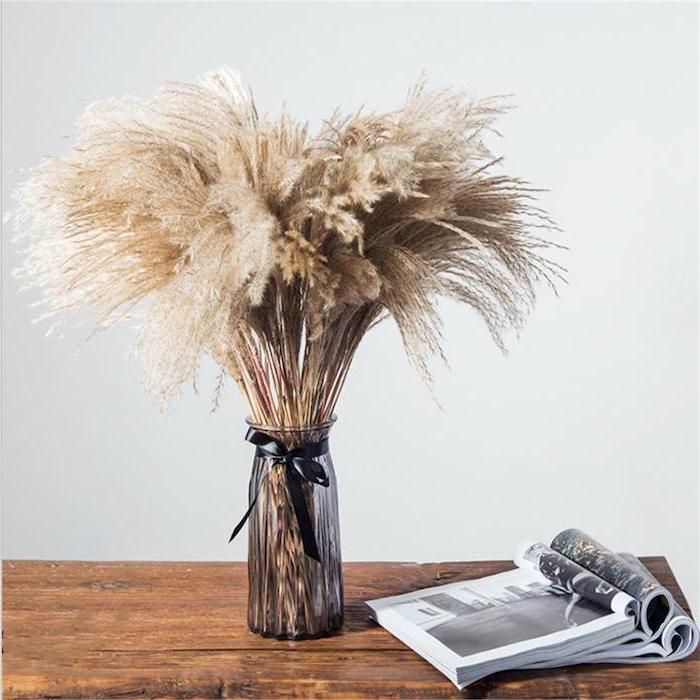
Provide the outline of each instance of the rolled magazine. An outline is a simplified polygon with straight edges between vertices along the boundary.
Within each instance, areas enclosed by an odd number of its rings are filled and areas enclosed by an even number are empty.
[[[632,603],[637,626],[632,632],[608,645],[566,658],[533,664],[532,668],[554,667],[584,663],[648,663],[677,660],[688,656],[697,648],[700,638],[698,626],[634,554],[614,553],[600,545],[579,530],[567,530],[557,536],[551,545],[562,546],[562,542],[569,542],[566,550],[570,552],[580,545],[589,553],[596,547],[605,560],[598,559],[596,569],[609,580],[616,580],[618,584],[635,593]],[[585,592],[597,594],[590,588],[596,580],[604,581],[600,577],[545,545],[536,543],[523,547],[519,555],[522,563],[531,562],[557,586],[564,587],[572,593],[572,598]],[[608,602],[600,598],[600,602],[612,606],[616,595],[621,605],[623,591],[603,581],[610,589]],[[569,568],[569,573],[562,573],[559,567],[571,567],[571,563],[579,571]]]
[[[533,542],[520,546],[515,558],[516,565],[525,569],[530,568],[541,573],[554,588],[571,595],[570,606],[572,607],[582,600],[586,600],[612,611],[621,611],[630,616],[639,614],[640,606],[636,599],[587,569],[548,546],[537,542]]]
[[[639,620],[645,633],[651,634],[665,625],[670,618],[673,602],[672,596],[649,573],[646,569],[624,557],[611,551],[580,530],[568,529],[558,534],[552,542],[551,547],[565,557],[598,576],[634,598],[640,604]]]
[[[698,626],[674,600],[672,596],[633,555],[613,553],[579,530],[566,530],[555,537],[550,546],[533,541],[518,548],[514,570],[476,580],[459,582],[367,602],[373,617],[390,632],[440,670],[460,688],[499,670],[554,667],[585,663],[647,663],[678,660],[690,655],[698,646]]]

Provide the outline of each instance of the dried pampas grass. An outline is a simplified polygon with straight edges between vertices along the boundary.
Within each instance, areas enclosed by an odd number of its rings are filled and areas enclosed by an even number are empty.
[[[505,329],[519,326],[534,298],[534,284],[540,279],[554,282],[562,269],[544,256],[549,243],[536,232],[553,228],[547,215],[533,204],[534,191],[524,181],[496,172],[498,162],[481,141],[502,109],[497,100],[472,101],[452,90],[430,91],[421,83],[410,92],[403,107],[391,113],[331,117],[316,137],[285,113],[274,119],[261,118],[237,74],[224,69],[205,75],[198,84],[168,83],[150,100],[123,98],[93,103],[79,119],[77,143],[65,157],[45,161],[18,191],[17,223],[30,239],[25,263],[19,272],[29,285],[41,287],[50,314],[89,307],[98,311],[97,329],[116,323],[148,299],[135,347],[146,365],[146,388],[167,404],[183,383],[194,379],[201,355],[208,352],[240,387],[256,422],[285,426],[310,425],[330,418],[356,349],[367,330],[388,314],[397,322],[410,359],[427,379],[429,356],[441,353],[437,298],[450,296],[479,312],[499,346]]]

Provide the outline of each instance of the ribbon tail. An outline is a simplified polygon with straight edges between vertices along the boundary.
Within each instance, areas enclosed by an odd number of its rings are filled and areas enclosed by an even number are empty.
[[[292,465],[287,465],[287,482],[289,491],[296,516],[301,536],[305,554],[320,563],[320,557],[313,528],[304,495],[302,483],[295,469]]]
[[[235,527],[229,539],[229,544],[237,536],[247,521],[257,501],[264,478],[268,475],[265,475],[258,485],[258,489],[247,510],[241,519]]]

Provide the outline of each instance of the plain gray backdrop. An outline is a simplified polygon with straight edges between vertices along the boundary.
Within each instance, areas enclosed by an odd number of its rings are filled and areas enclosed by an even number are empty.
[[[697,327],[697,10],[693,4],[206,4],[2,3],[3,210],[8,210],[20,170],[66,150],[77,114],[93,99],[129,93],[147,96],[161,79],[190,79],[224,64],[240,70],[264,113],[286,106],[316,128],[335,108],[381,110],[396,108],[424,69],[432,86],[460,86],[478,96],[509,94],[517,108],[500,120],[501,137],[489,141],[495,153],[507,155],[503,168],[549,190],[541,200],[563,228],[570,282],[556,298],[545,288],[521,338],[510,338],[510,356],[501,356],[478,319],[466,309],[444,304],[445,342],[452,370],[436,367],[437,406],[404,359],[397,331],[390,322],[371,332],[360,349],[339,406],[331,447],[339,477],[343,552],[346,560],[436,560],[510,558],[521,538],[549,538],[564,527],[579,526],[613,548],[667,556],[694,605],[698,603]],[[79,350],[86,328],[62,338],[44,336],[47,325],[33,324],[35,293],[21,293],[10,272],[21,260],[10,225],[3,235],[2,551],[4,558],[218,560],[245,558],[245,537],[228,546],[229,530],[245,509],[252,448],[243,441],[245,405],[230,385],[218,414],[209,413],[216,371],[205,361],[198,394],[188,390],[168,415],[159,415],[141,390],[139,364],[126,358],[133,329],[127,324],[98,335]]]

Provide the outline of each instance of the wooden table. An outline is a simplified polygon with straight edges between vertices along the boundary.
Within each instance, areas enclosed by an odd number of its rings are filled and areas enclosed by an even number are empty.
[[[10,561],[3,562],[4,697],[268,697],[457,697],[461,694],[437,671],[369,619],[361,601],[456,580],[483,576],[513,568],[510,562],[431,563],[350,563],[345,565],[346,624],[341,636],[300,642],[282,642],[253,636],[246,628],[246,568],[242,563],[56,562]],[[557,670],[501,673],[471,685],[461,693],[463,697],[572,698],[700,697],[700,655],[678,663],[637,666],[583,666]],[[685,607],[685,601],[664,557],[644,558],[648,567]]]

